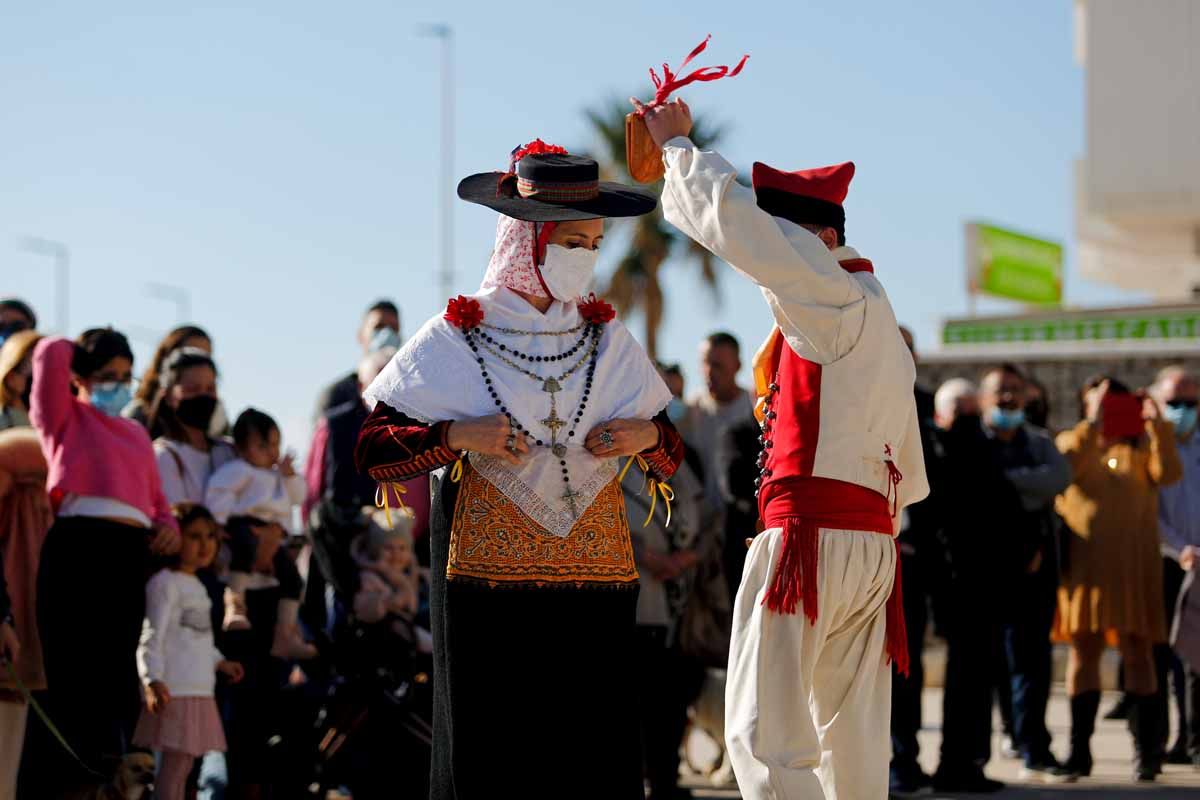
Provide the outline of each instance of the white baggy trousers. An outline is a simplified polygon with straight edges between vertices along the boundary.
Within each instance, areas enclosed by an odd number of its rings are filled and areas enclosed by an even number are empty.
[[[886,606],[895,578],[896,552],[894,538],[875,532],[820,530],[818,557],[818,619],[812,625],[799,606],[795,614],[781,616],[762,605],[778,564],[782,539],[781,528],[770,528],[751,543],[735,604],[726,692],[726,746],[744,800],[887,800],[890,742],[891,667],[885,662]]]

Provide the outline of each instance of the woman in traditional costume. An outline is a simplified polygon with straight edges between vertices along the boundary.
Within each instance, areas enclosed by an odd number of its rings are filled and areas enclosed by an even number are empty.
[[[649,358],[604,301],[579,298],[591,279],[606,217],[636,216],[653,210],[656,201],[645,191],[599,181],[597,163],[538,141],[514,152],[508,172],[475,174],[459,183],[459,197],[500,211],[495,248],[479,293],[451,300],[446,313],[431,320],[405,345],[363,395],[373,410],[362,431],[357,452],[358,466],[384,485],[441,469],[433,482],[431,611],[435,653],[432,799],[459,800],[499,796],[640,799],[643,793],[636,699],[635,617],[638,581],[618,472],[626,455],[645,471],[660,514],[669,513],[668,480],[682,459],[682,443],[664,411],[672,397]]]

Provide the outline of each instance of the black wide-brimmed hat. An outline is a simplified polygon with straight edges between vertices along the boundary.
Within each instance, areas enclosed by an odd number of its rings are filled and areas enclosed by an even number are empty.
[[[556,222],[602,218],[639,216],[653,211],[657,202],[655,196],[645,190],[613,182],[600,182],[598,163],[593,159],[561,153],[538,153],[521,156],[510,173],[490,172],[471,175],[461,181],[457,190],[459,197],[470,202],[484,205],[512,218],[536,222]]]

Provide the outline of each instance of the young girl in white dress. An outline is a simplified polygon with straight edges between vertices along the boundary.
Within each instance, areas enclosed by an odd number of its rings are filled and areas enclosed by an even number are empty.
[[[213,641],[212,600],[195,572],[212,564],[218,550],[218,526],[210,513],[202,506],[189,504],[175,507],[182,539],[177,565],[158,571],[146,586],[146,616],[137,655],[139,673],[144,687],[145,706],[134,733],[134,744],[153,750],[159,760],[156,798],[163,800],[183,800],[195,759],[208,752],[226,750],[226,740],[214,698],[216,674],[221,672],[234,684],[244,676],[241,664],[225,660]]]

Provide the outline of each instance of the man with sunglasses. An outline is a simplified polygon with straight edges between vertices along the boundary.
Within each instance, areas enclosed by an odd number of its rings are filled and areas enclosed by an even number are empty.
[[[1186,572],[1196,569],[1200,546],[1200,436],[1196,436],[1197,402],[1200,397],[1200,385],[1195,376],[1182,366],[1173,364],[1160,372],[1149,392],[1162,408],[1163,417],[1174,425],[1179,455],[1184,471],[1182,481],[1160,488],[1159,513],[1160,532],[1163,541],[1164,595],[1169,623],[1175,612],[1177,600]],[[1195,665],[1185,666],[1176,673],[1177,678],[1186,673],[1184,698],[1179,736],[1167,756],[1172,763],[1191,763],[1200,768],[1200,678]],[[1168,701],[1167,678],[1173,656],[1171,649],[1164,644],[1155,652],[1161,714],[1166,714]]]

